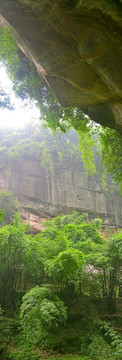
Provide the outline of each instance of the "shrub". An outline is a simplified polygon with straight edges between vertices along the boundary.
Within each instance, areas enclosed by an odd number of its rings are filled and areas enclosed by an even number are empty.
[[[116,332],[108,323],[104,321],[105,322],[100,321],[101,329],[106,339],[111,345],[115,351],[116,360],[121,360],[122,356],[122,340],[121,335]]]
[[[88,347],[88,353],[91,359],[96,360],[94,359],[101,360],[114,360],[115,358],[115,353],[109,344],[105,341],[101,335],[94,335],[92,340]]]
[[[37,286],[29,291],[23,298],[23,302],[21,306],[20,313],[20,317],[22,329],[26,339],[32,342],[30,343],[32,344],[49,346],[48,345],[49,342],[51,347],[51,343],[52,334],[55,334],[58,328],[65,325],[67,317],[67,311],[62,301],[60,301],[58,297],[54,295],[52,291],[45,287]]]

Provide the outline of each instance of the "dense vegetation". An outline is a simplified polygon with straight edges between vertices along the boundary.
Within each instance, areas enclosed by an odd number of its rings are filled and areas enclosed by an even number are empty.
[[[0,197],[0,305],[0,354],[1,360],[42,360],[46,359],[77,360],[120,360],[122,344],[120,334],[120,302],[121,292],[120,275],[122,255],[122,230],[117,231],[109,237],[102,233],[102,220],[98,218],[94,219],[92,223],[88,221],[86,213],[82,214],[76,212],[71,215],[59,216],[45,223],[45,229],[35,236],[31,236],[29,228],[23,222],[19,213],[12,217],[18,206],[10,193],[6,194],[3,192]],[[60,130],[66,133],[73,125],[79,136],[79,147],[76,134],[73,130],[63,135],[59,133],[55,137],[50,130],[36,128],[33,124],[29,127],[20,131],[11,132],[7,130],[0,130],[1,143],[0,148],[0,169],[5,168],[9,177],[13,165],[24,159],[33,158],[40,161],[41,165],[46,167],[47,171],[52,171],[52,163],[54,158],[59,167],[66,156],[71,161],[79,157],[79,148],[80,149],[87,174],[95,172],[93,152],[93,147],[99,136],[103,162],[109,173],[113,174],[115,181],[121,182],[121,137],[113,130],[103,129],[94,125],[89,118],[84,115],[80,109],[62,108],[47,89],[45,82],[40,79],[33,65],[18,49],[10,30],[0,28],[0,59],[5,66],[13,82],[14,91],[27,103],[31,100],[35,100],[40,109],[41,118],[53,131]],[[11,111],[13,106],[9,97],[1,87],[0,106],[3,108],[8,107]]]
[[[76,359],[89,360],[94,359],[119,360],[121,356],[120,351],[121,342],[120,337],[116,328],[120,326],[118,317],[120,292],[120,274],[122,243],[122,231],[118,231],[110,237],[109,241],[104,238],[101,234],[102,219],[96,218],[91,224],[87,220],[87,214],[80,214],[77,212],[71,215],[59,216],[45,223],[45,229],[34,237],[28,234],[28,227],[24,225],[18,212],[16,214],[13,223],[0,227],[0,298],[1,308],[5,312],[0,314],[1,321],[0,325],[1,337],[0,343],[1,359],[29,360],[44,359],[47,350],[47,358],[56,359],[57,353],[71,354],[60,357],[63,359],[72,359],[76,357],[73,353],[77,354]],[[51,356],[50,350],[56,354]]]
[[[102,172],[106,169],[109,174],[112,174],[114,180],[121,184],[122,172],[122,167],[121,144],[122,144],[121,137],[116,131],[109,129],[105,129],[100,126],[95,125],[80,109],[68,108],[63,108],[57,101],[50,92],[44,79],[40,79],[34,66],[29,59],[27,59],[17,47],[17,45],[12,35],[12,31],[11,30],[0,27],[0,34],[1,38],[0,45],[0,58],[2,62],[6,67],[9,74],[13,82],[13,88],[16,94],[22,98],[26,105],[30,101],[36,101],[37,105],[40,109],[40,115],[43,120],[53,131],[60,130],[65,132],[72,127],[76,130],[79,136],[79,144],[82,157],[87,175],[92,174],[95,170],[93,147],[97,140],[99,151],[102,155]],[[3,94],[2,89],[0,103],[1,107],[6,107],[12,108],[9,97],[7,101],[7,94]]]

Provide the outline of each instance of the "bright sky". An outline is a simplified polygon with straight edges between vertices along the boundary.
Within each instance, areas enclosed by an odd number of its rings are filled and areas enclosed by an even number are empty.
[[[16,110],[11,111],[7,109],[0,109],[0,127],[12,127],[16,128],[17,127],[21,127],[25,124],[29,122],[33,119],[38,119],[40,115],[40,111],[39,110],[33,102],[33,104],[31,108],[23,105],[22,101],[15,97],[14,93],[12,90],[12,83],[10,79],[8,77],[4,68],[0,62],[0,83],[3,88],[8,94],[10,97],[12,105],[14,105],[15,109]]]

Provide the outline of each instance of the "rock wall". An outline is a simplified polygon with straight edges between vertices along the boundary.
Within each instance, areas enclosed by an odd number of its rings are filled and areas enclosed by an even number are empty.
[[[34,62],[40,76],[42,76],[48,86],[63,106],[70,106],[82,108],[84,112],[88,113],[92,119],[106,126],[115,128],[122,133],[122,85],[121,78],[122,48],[121,44],[122,24],[122,1],[91,0],[38,0],[34,1],[30,0],[0,0],[0,23],[5,27],[5,19],[12,25],[15,31],[14,33],[18,40],[18,44],[22,51]]]
[[[37,222],[46,215],[53,216],[60,214],[70,213],[73,211],[88,212],[91,219],[92,217],[101,216],[106,224],[111,225],[121,226],[122,222],[122,203],[118,192],[114,192],[106,191],[102,188],[98,174],[86,178],[83,172],[82,163],[76,160],[72,161],[72,164],[67,161],[63,161],[63,165],[57,166],[56,162],[53,163],[52,171],[41,167],[39,161],[29,160],[24,160],[19,163],[15,162],[11,171],[8,175],[5,169],[0,171],[0,191],[6,190],[6,191],[10,190],[23,205],[23,215],[27,220],[28,216],[27,212],[29,212],[31,220],[36,222],[35,218],[37,215]]]

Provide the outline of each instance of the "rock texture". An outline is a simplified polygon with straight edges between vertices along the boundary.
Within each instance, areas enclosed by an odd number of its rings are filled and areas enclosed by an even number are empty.
[[[53,165],[52,172],[41,167],[39,161],[29,160],[23,160],[21,163],[15,162],[11,172],[9,175],[5,170],[1,170],[0,177],[0,191],[6,190],[7,191],[11,191],[22,204],[24,204],[21,211],[24,219],[29,220],[33,228],[37,226],[37,230],[41,229],[39,224],[48,216],[55,216],[59,214],[71,213],[73,211],[88,212],[90,219],[99,216],[103,218],[105,224],[119,226],[122,224],[122,206],[120,197],[118,192],[103,191],[98,174],[86,178],[83,172],[82,163],[74,159],[71,164],[67,161],[63,161],[63,166],[59,165],[55,162]]]
[[[31,60],[35,63],[39,75],[43,77],[49,87],[63,106],[70,106],[82,108],[84,112],[90,115],[92,119],[106,126],[114,128],[121,132],[122,128],[122,90],[121,75],[122,53],[121,31],[122,19],[122,0],[112,0],[108,1],[104,0],[34,0],[0,0],[0,10],[1,18],[0,22],[4,24],[4,18],[14,27],[18,41],[20,47]]]

